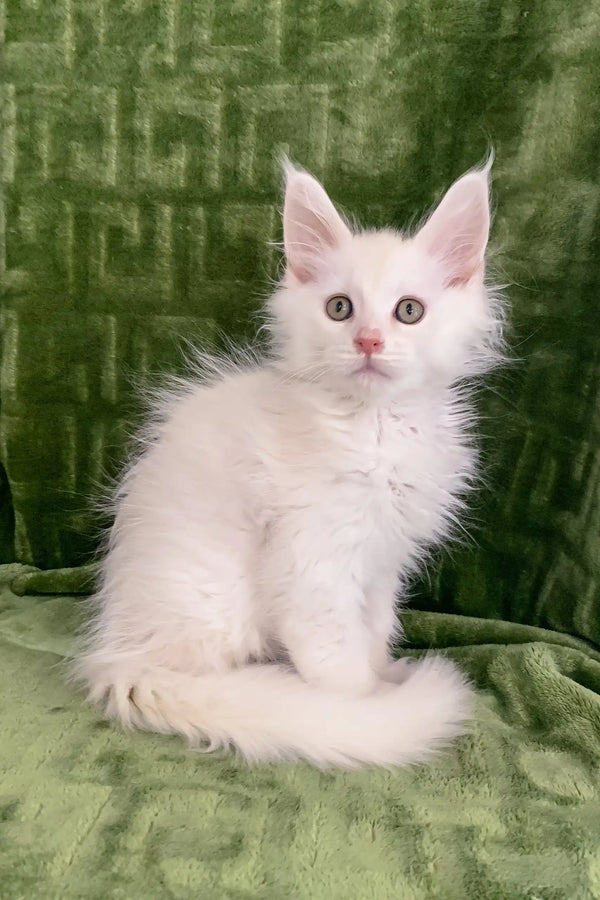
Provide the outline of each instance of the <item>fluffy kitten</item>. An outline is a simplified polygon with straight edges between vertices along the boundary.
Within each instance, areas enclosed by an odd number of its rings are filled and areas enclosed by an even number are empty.
[[[475,456],[467,431],[470,414],[459,385],[497,362],[501,331],[498,304],[484,288],[484,257],[489,227],[488,168],[470,171],[452,186],[438,207],[413,237],[390,231],[351,231],[321,186],[309,173],[287,166],[283,219],[286,272],[267,306],[272,351],[261,363],[227,366],[215,375],[190,380],[157,411],[153,438],[126,472],[116,498],[116,512],[85,650],[77,664],[78,673],[108,716],[126,725],[184,736],[197,745],[234,745],[249,761],[301,756],[318,765],[401,764],[420,760],[461,731],[469,713],[470,687],[451,661],[433,656],[417,662],[392,661],[388,645],[400,636],[395,597],[431,546],[447,538],[474,474]]]

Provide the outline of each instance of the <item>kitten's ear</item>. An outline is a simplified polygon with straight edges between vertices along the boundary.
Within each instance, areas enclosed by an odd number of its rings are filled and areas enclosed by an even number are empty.
[[[415,238],[422,244],[430,255],[440,260],[445,270],[446,286],[454,286],[466,284],[475,276],[483,277],[485,251],[489,235],[490,221],[489,194],[489,163],[482,171],[470,171],[452,185]]]
[[[284,166],[286,181],[283,217],[284,245],[288,268],[299,281],[306,282],[314,278],[321,260],[328,250],[339,246],[351,237],[350,231],[335,208],[321,184],[313,177],[304,171],[296,169],[286,160]]]

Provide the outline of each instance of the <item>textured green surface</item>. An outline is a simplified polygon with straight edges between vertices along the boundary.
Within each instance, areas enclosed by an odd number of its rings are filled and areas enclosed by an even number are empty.
[[[323,774],[303,764],[249,768],[232,757],[195,755],[176,739],[113,730],[65,686],[58,663],[71,646],[81,601],[65,595],[43,600],[11,594],[6,584],[22,572],[17,566],[0,572],[0,827],[0,897],[63,900],[71,898],[185,898],[191,900],[477,900],[587,900],[600,897],[600,655],[572,637],[521,625],[417,611],[406,616],[406,629],[415,646],[441,646],[464,665],[480,686],[475,729],[432,765],[421,769]]]
[[[364,221],[403,224],[423,211],[456,176],[483,157],[490,141],[496,146],[495,188],[498,279],[510,283],[513,345],[524,361],[496,383],[484,400],[491,489],[477,508],[478,551],[459,555],[448,565],[432,599],[443,608],[528,622],[600,639],[599,569],[600,543],[600,323],[599,210],[600,116],[600,8],[596,2],[436,0],[234,0],[0,0],[0,76],[2,213],[0,228],[3,341],[1,451],[14,497],[16,559],[46,567],[83,562],[96,541],[87,499],[122,458],[134,407],[132,381],[179,365],[178,336],[209,338],[217,327],[235,336],[250,332],[249,317],[277,264],[266,241],[279,237],[277,152],[283,149],[324,179],[333,196]]]

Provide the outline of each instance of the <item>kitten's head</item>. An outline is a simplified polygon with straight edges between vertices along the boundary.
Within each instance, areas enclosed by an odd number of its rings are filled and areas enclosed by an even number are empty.
[[[484,284],[484,260],[490,224],[489,197],[489,167],[471,171],[455,182],[430,216],[412,237],[390,230],[353,231],[336,210],[321,184],[312,176],[287,164],[283,223],[286,272],[269,305],[275,346],[285,371],[354,396],[400,395],[430,387],[434,391],[492,367],[500,330],[497,304],[490,299]]]

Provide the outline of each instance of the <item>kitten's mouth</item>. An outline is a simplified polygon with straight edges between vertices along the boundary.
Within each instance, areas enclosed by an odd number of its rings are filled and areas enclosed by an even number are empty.
[[[351,373],[357,375],[365,375],[377,378],[377,377],[389,379],[391,377],[374,362],[370,356],[367,356],[360,366]]]

